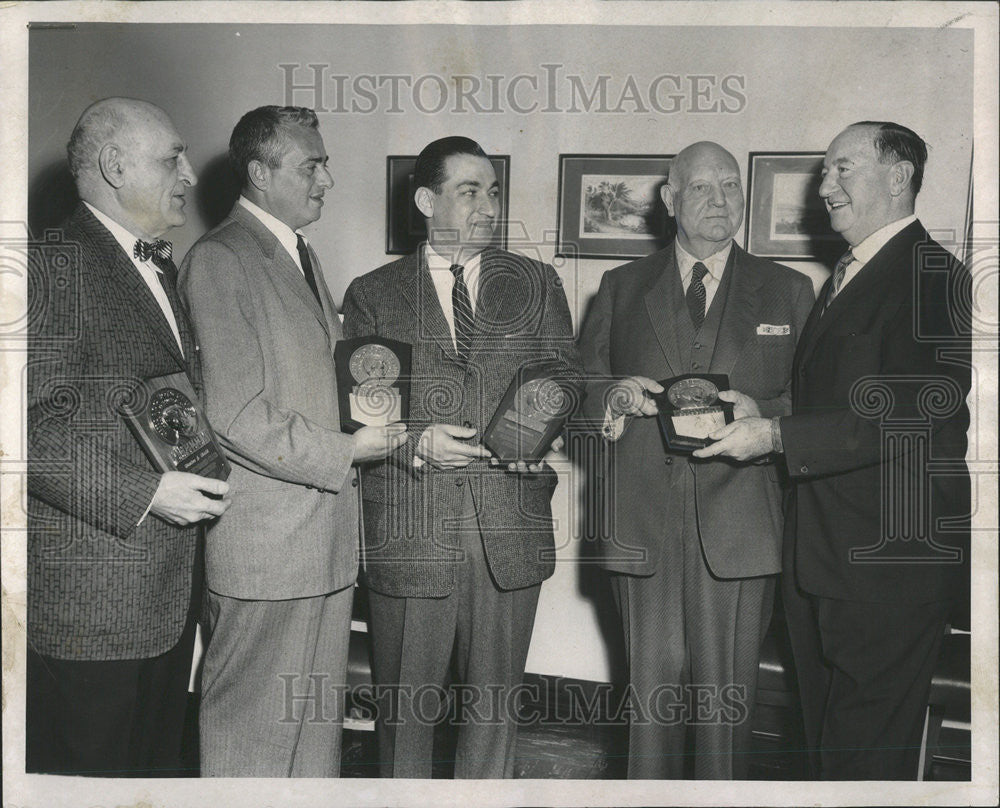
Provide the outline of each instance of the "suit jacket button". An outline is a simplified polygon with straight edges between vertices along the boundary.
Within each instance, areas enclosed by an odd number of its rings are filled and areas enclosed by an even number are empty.
[[[696,362],[692,364],[692,368],[696,370],[701,368],[701,364]]]
[[[667,465],[671,465],[673,462],[673,458],[669,456],[665,458],[664,463]]]
[[[358,479],[354,478],[351,482],[352,487],[358,487],[359,483]]]
[[[463,422],[463,427],[467,428],[471,428],[472,426],[471,422],[467,420]]]
[[[463,484],[464,480],[460,477],[454,480],[456,487],[461,487]]]
[[[809,467],[807,466],[803,466],[801,467],[800,468],[800,473],[805,474],[809,473]]]

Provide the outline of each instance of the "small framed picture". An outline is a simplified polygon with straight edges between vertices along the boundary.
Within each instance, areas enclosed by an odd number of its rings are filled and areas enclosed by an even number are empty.
[[[745,230],[745,244],[747,251],[755,255],[773,259],[826,260],[843,252],[845,248],[843,238],[831,229],[827,210],[819,194],[824,152],[751,152],[749,156],[747,218]]]
[[[425,219],[416,206],[414,199],[416,188],[414,181],[415,156],[387,156],[386,204],[386,254],[403,255],[413,252],[426,238]],[[494,234],[493,245],[503,248],[507,247],[507,215],[509,196],[510,157],[506,155],[496,155],[489,158],[495,169],[500,189],[501,209]]]
[[[666,246],[676,234],[676,224],[668,214],[660,195],[661,188],[666,184],[673,155],[596,155],[560,154],[557,256],[624,260],[642,257]]]

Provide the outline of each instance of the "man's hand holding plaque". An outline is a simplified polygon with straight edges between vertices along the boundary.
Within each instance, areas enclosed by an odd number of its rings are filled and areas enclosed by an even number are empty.
[[[408,416],[411,358],[412,348],[409,344],[375,336],[338,341],[335,347],[341,427],[345,433],[354,433],[366,426],[379,427],[405,420]]]
[[[703,448],[712,442],[710,435],[734,420],[734,408],[738,405],[743,410],[749,409],[749,403],[739,400],[733,401],[721,396],[719,392],[730,389],[727,375],[714,374],[708,375],[686,374],[665,380],[660,383],[664,390],[657,397],[660,426],[669,449],[681,452],[688,452]]]

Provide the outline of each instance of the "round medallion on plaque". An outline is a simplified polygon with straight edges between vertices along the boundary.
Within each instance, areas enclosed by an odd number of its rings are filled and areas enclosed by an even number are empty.
[[[194,405],[182,392],[172,388],[163,388],[156,391],[151,397],[148,409],[150,422],[154,431],[164,442],[175,445],[197,433],[198,417]]]
[[[710,406],[716,402],[719,391],[715,384],[708,380],[701,378],[689,378],[677,382],[670,386],[667,392],[668,401],[677,409],[692,409]]]
[[[551,379],[533,379],[521,386],[517,393],[516,406],[519,411],[528,416],[539,417],[544,421],[560,415],[566,405],[566,394],[560,385]]]
[[[397,380],[401,371],[401,367],[399,359],[393,351],[382,345],[375,343],[362,346],[353,352],[349,361],[349,368],[352,375],[360,385],[370,381],[375,381],[382,386],[391,384]]]

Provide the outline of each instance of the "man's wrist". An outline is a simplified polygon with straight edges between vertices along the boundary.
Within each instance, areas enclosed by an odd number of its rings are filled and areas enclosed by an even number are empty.
[[[772,452],[779,454],[783,453],[783,446],[781,434],[780,417],[776,416],[771,419],[770,428],[771,432]]]

